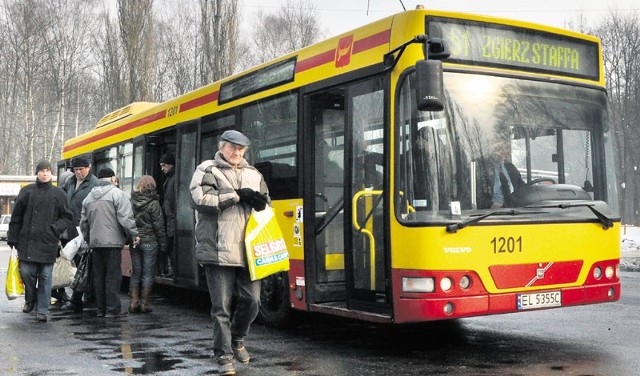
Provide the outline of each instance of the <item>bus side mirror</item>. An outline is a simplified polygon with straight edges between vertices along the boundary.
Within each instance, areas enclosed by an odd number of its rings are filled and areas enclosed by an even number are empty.
[[[423,111],[444,111],[444,106],[443,70],[441,60],[421,60],[416,63],[416,101],[418,110]]]

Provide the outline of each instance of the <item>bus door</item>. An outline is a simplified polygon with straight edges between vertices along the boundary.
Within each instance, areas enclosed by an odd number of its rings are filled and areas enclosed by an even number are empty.
[[[307,216],[306,220],[311,219],[313,226],[305,226],[307,239],[311,238],[312,247],[307,247],[305,257],[305,269],[308,303],[326,303],[346,305],[346,281],[344,264],[345,248],[345,204],[349,201],[345,199],[345,138],[346,124],[345,95],[346,89],[341,87],[310,95],[305,98],[306,112],[306,120],[314,132],[308,132],[305,136],[313,135],[313,139],[305,144],[312,145],[314,153],[305,170],[307,175],[304,180],[307,206],[304,210]],[[309,213],[313,213],[313,217],[309,218]]]
[[[384,195],[382,190],[383,174],[383,128],[384,100],[381,80],[375,79],[355,85],[335,88],[309,95],[305,98],[307,129],[313,129],[313,140],[308,140],[307,145],[313,145],[312,173],[305,177],[305,183],[313,181],[313,187],[305,187],[307,195],[305,212],[313,213],[313,226],[305,226],[305,231],[312,231],[313,247],[307,249],[305,260],[307,293],[310,304],[344,305],[350,309],[374,312],[385,311],[389,301],[386,288],[387,272],[383,230]]]
[[[177,265],[173,268],[175,284],[193,285],[197,286],[201,283],[200,278],[198,264],[195,258],[195,249],[194,232],[195,220],[191,202],[189,187],[196,165],[200,163],[197,152],[198,122],[191,122],[178,125],[176,137],[176,165],[174,166],[176,183],[176,226],[175,243],[176,261]]]
[[[385,100],[384,81],[382,77],[376,77],[348,87],[347,95],[348,129],[346,142],[348,146],[345,160],[348,162],[346,191],[349,203],[345,212],[347,216],[345,230],[345,265],[347,270],[348,308],[356,310],[383,313],[390,312],[391,296],[388,280],[390,271],[386,249],[385,234],[388,228],[385,224],[385,193],[384,189],[385,173],[385,133],[384,129],[385,117]]]

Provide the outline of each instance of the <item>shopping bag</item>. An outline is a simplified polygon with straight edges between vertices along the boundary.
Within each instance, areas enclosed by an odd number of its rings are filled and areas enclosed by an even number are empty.
[[[68,242],[64,247],[61,252],[61,256],[62,256],[68,260],[72,260],[76,255],[81,247],[86,245],[81,235],[79,235]]]
[[[93,281],[91,263],[92,251],[93,250],[89,249],[81,255],[73,281],[70,286],[74,291],[79,292],[89,292],[93,290]]]
[[[253,210],[247,224],[245,235],[245,247],[251,280],[256,280],[261,279],[278,272],[289,270],[289,254],[280,228],[271,207],[267,206],[264,210],[260,211]]]
[[[6,295],[9,300],[13,300],[21,296],[24,296],[24,287],[23,283],[21,279],[19,268],[19,261],[17,255],[17,251],[12,248],[9,259],[9,264],[7,272],[6,285],[5,284]]]
[[[58,257],[53,267],[52,276],[52,289],[56,289],[65,287],[70,286],[74,279],[77,269],[70,260],[63,257]]]

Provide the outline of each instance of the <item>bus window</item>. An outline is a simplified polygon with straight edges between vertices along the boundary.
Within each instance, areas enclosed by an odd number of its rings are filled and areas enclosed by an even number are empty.
[[[119,146],[119,158],[118,169],[114,170],[119,178],[120,180],[120,189],[124,191],[129,197],[133,189],[133,144],[129,142]]]
[[[200,142],[200,155],[199,162],[210,159],[213,159],[215,154],[218,150],[218,144],[219,140],[218,137],[222,129],[232,129],[235,125],[236,118],[235,114],[230,114],[212,119],[202,123],[202,134]]]
[[[400,86],[398,103],[396,157],[397,185],[395,191],[397,214],[401,220],[416,221],[444,221],[450,218],[449,205],[459,201],[462,211],[505,207],[524,207],[545,200],[557,200],[569,193],[574,200],[605,200],[609,190],[602,166],[596,164],[593,155],[605,141],[594,136],[606,121],[606,97],[603,93],[555,83],[516,80],[502,77],[472,76],[460,73],[445,72],[447,107],[443,113],[418,112],[412,96],[414,83],[410,73],[403,79]],[[427,136],[423,148],[416,147],[417,136]]]
[[[134,162],[132,180],[133,178],[133,187],[135,187],[141,178],[144,174],[144,143],[139,143],[134,146],[134,150],[133,152],[134,156],[133,160]]]
[[[245,158],[261,172],[264,177],[272,199],[283,199],[298,196],[297,162],[296,158],[297,144],[297,95],[292,94],[259,102],[244,108],[242,114],[242,122],[241,131],[247,135],[252,142]]]
[[[411,96],[413,92],[414,80],[411,76],[405,80],[406,84],[402,87],[398,121],[402,125],[399,129],[399,138],[397,158],[398,175],[399,208],[404,214],[413,213],[417,216],[426,218],[437,216],[440,212],[448,210],[451,198],[455,196],[456,182],[453,175],[454,171],[453,144],[451,140],[451,129],[444,112],[427,112],[417,111],[413,104],[414,100]]]
[[[118,167],[118,147],[110,147],[110,148],[100,151],[94,154],[91,164],[91,172],[97,176],[100,170],[104,168],[110,168],[118,175],[119,172]]]

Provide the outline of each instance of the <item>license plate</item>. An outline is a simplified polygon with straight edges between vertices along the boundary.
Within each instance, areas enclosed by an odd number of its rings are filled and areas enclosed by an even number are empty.
[[[552,291],[550,292],[546,292],[526,294],[517,294],[517,309],[520,310],[535,309],[553,307],[557,307],[561,306],[561,291]]]

